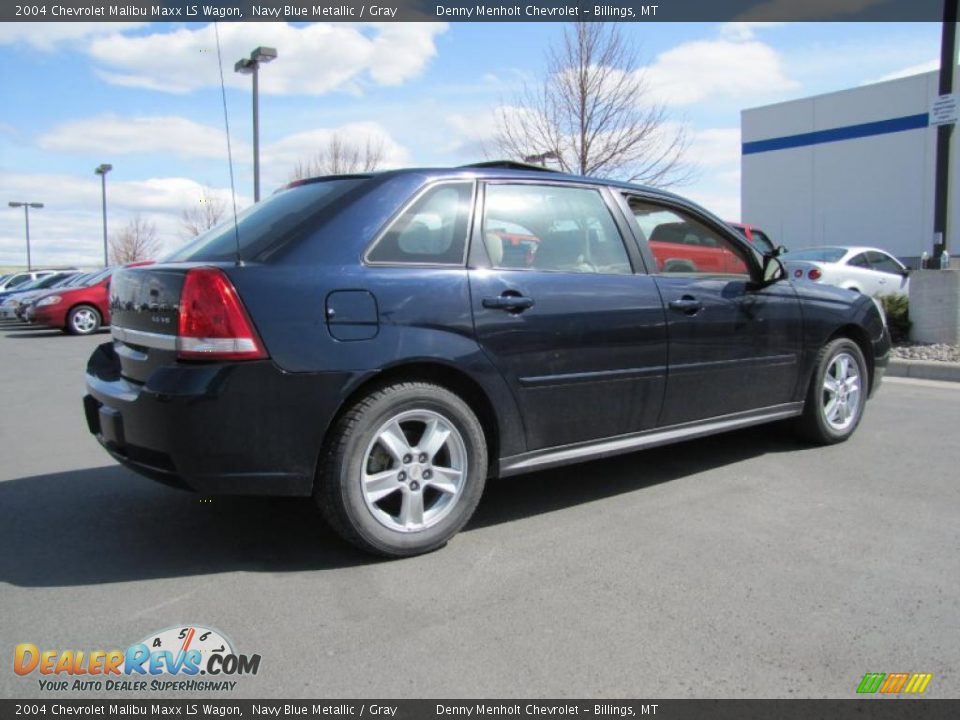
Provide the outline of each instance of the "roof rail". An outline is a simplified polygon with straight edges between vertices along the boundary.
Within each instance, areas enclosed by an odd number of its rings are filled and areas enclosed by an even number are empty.
[[[492,161],[487,161],[467,164],[459,167],[468,168],[476,168],[480,169],[485,168],[523,170],[527,170],[545,172],[558,173],[559,171],[539,165],[510,160],[494,160]]]

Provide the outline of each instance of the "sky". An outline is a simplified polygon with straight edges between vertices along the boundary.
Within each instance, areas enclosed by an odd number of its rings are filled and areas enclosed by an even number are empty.
[[[372,137],[384,147],[384,167],[458,165],[486,159],[497,107],[514,105],[524,85],[543,77],[547,49],[562,38],[563,23],[403,23],[361,24],[221,23],[217,26],[171,23],[0,23],[0,41],[6,60],[0,70],[3,94],[0,118],[0,266],[26,265],[23,211],[6,206],[8,201],[44,202],[30,217],[32,264],[93,266],[102,262],[101,184],[93,169],[102,162],[114,165],[107,179],[108,224],[111,235],[138,214],[156,225],[165,252],[185,242],[180,214],[212,194],[230,202],[230,179],[215,31],[219,31],[238,209],[253,201],[251,80],[233,71],[234,62],[261,45],[277,47],[279,58],[260,71],[261,186],[264,197],[288,181],[295,164],[315,154],[333,134],[361,142]],[[687,158],[695,177],[676,190],[730,221],[740,219],[740,110],[936,69],[941,31],[938,23],[656,23],[622,24],[622,32],[638,47],[651,99],[664,105],[670,122],[683,125],[690,140]]]

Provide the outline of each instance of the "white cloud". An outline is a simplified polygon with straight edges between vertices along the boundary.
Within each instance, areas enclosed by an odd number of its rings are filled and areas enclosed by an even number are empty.
[[[113,34],[147,25],[147,23],[135,22],[119,22],[115,23],[103,22],[9,22],[0,24],[0,45],[25,44],[35,49],[49,52],[55,50],[59,45],[87,40],[94,37]]]
[[[267,193],[287,183],[297,162],[309,160],[326,147],[334,135],[346,142],[356,146],[364,147],[368,141],[375,147],[381,147],[383,155],[378,169],[392,169],[410,164],[410,155],[407,149],[396,141],[383,126],[375,122],[354,122],[331,128],[316,128],[296,133],[262,147],[261,156],[262,185]]]
[[[735,165],[739,166],[741,155],[741,132],[739,128],[711,128],[690,133],[690,144],[687,156],[693,162],[700,166],[712,168]]]
[[[689,105],[711,99],[728,99],[740,102],[751,102],[758,98],[766,98],[798,88],[798,83],[787,76],[781,58],[771,46],[753,39],[738,41],[722,38],[687,42],[658,55],[654,63],[644,70],[649,88],[656,98],[667,105]]]
[[[107,153],[114,155],[133,153],[159,153],[172,154],[187,158],[223,158],[227,156],[225,135],[222,130],[177,116],[161,116],[125,118],[110,114],[75,120],[60,124],[38,138],[38,145],[45,150],[72,152]],[[234,139],[233,148],[235,153],[242,154],[248,151]]]
[[[261,68],[260,91],[264,93],[318,95],[337,89],[356,91],[367,81],[380,85],[398,85],[420,74],[436,53],[435,37],[448,27],[443,23],[392,23],[366,25],[314,23],[303,27],[282,23],[224,23],[219,26],[224,68],[224,79],[227,86],[249,89],[250,79],[233,71],[234,62],[248,55],[252,48],[263,45],[277,48],[280,56],[269,65]],[[127,36],[119,33],[95,39],[90,45],[89,53],[100,66],[97,71],[101,78],[115,84],[178,93],[219,85],[220,79],[214,26],[180,27],[172,31],[136,36]]]
[[[102,262],[101,188],[99,180],[85,176],[2,174],[0,178],[0,192],[12,197],[23,197],[45,202],[45,208],[31,212],[31,249],[34,263],[40,265],[93,265]],[[155,223],[165,252],[183,243],[180,224],[180,211],[198,203],[205,192],[212,192],[229,203],[230,190],[221,188],[208,189],[188,178],[167,177],[130,181],[108,181],[108,229],[111,234],[137,213]],[[25,247],[23,214],[12,210],[8,213],[0,213],[0,265],[25,264]],[[250,198],[240,196],[238,200],[238,209],[248,205]]]
[[[786,23],[780,22],[728,22],[721,25],[719,32],[723,38],[736,41],[750,40],[755,38],[755,30],[782,26]]]
[[[940,60],[935,58],[925,62],[912,65],[886,74],[874,80],[867,81],[863,84],[869,84],[877,82],[882,82],[934,71],[940,68]]]

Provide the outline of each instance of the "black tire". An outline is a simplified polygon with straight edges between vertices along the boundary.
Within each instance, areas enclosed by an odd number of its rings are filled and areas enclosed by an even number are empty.
[[[826,344],[817,355],[814,372],[810,382],[802,415],[799,419],[798,428],[803,437],[811,441],[820,444],[832,444],[845,441],[854,433],[862,418],[869,388],[869,379],[866,362],[859,346],[849,338],[838,338]],[[842,422],[833,422],[830,417],[830,402],[834,397],[825,386],[829,373],[831,379],[835,379],[836,363],[844,356],[853,362],[856,368],[859,390],[854,401],[850,401],[851,392],[848,388],[844,395],[852,414]]]
[[[102,319],[99,312],[95,307],[88,305],[79,305],[70,310],[67,317],[66,331],[70,334],[75,335],[89,335],[95,333],[100,327],[102,323]]]
[[[379,388],[359,400],[340,417],[330,433],[319,463],[315,500],[328,523],[343,538],[364,551],[387,557],[398,558],[426,553],[443,546],[469,521],[482,495],[487,473],[487,447],[483,429],[476,416],[462,399],[445,388],[425,382],[404,382]],[[452,432],[440,451],[423,466],[417,463],[425,454],[414,458],[411,466],[387,451],[380,440],[384,426],[399,417],[405,438],[413,448],[426,436],[427,426],[418,420],[419,416],[440,418]],[[454,466],[453,456],[461,458],[460,489],[448,496],[433,489],[424,470],[445,465]],[[421,515],[425,524],[427,513],[435,513],[433,524],[417,529],[402,529],[389,525],[403,522],[403,509],[412,488],[420,490]],[[372,503],[364,473],[390,474],[395,471],[408,477],[391,494]],[[436,502],[443,500],[450,505],[428,507],[427,493],[437,492]],[[415,443],[406,434],[415,433],[418,423],[423,424],[423,433]],[[399,504],[398,516],[394,518],[387,507]],[[390,464],[385,468],[375,463],[381,460]]]

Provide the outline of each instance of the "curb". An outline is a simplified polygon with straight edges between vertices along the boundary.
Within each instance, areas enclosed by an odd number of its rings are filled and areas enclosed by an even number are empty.
[[[891,359],[886,372],[887,377],[902,377],[942,381],[960,382],[960,363],[955,363],[936,361],[910,360],[901,359]]]

